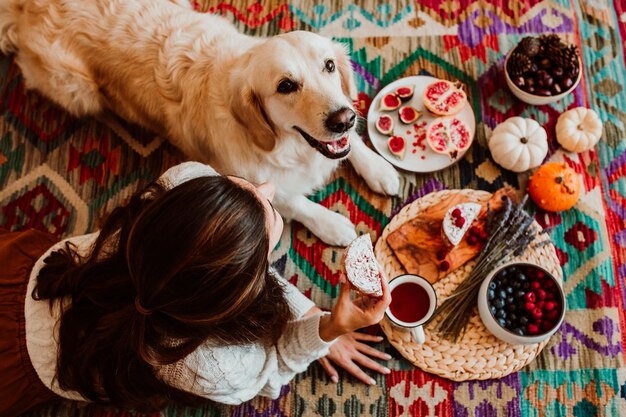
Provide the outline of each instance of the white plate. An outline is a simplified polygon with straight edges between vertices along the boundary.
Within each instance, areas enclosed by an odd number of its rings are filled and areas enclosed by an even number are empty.
[[[425,123],[424,130],[437,116],[429,112],[423,104],[422,97],[426,87],[438,79],[428,76],[411,76],[397,80],[383,88],[376,96],[372,102],[367,117],[367,124],[369,136],[376,150],[387,160],[394,165],[405,170],[420,173],[427,173],[442,170],[455,163],[462,158],[467,151],[460,153],[456,159],[452,159],[448,156],[434,152],[424,139],[423,144],[425,149],[412,145],[418,140],[414,137],[417,133],[414,124],[419,125]],[[399,121],[398,110],[387,112],[379,112],[380,102],[383,96],[403,86],[414,86],[414,96],[402,105],[410,105],[422,113],[422,116],[413,124],[407,125]],[[402,160],[390,152],[387,143],[389,137],[379,133],[375,126],[379,116],[385,114],[391,116],[394,123],[394,134],[405,137],[407,149]],[[474,113],[471,106],[468,102],[456,116],[468,125],[470,136],[470,141],[473,142],[476,127]],[[406,133],[410,130],[410,135]]]

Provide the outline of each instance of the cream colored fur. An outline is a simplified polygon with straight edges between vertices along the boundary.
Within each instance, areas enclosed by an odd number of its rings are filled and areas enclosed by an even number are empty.
[[[37,90],[76,116],[97,116],[112,112],[129,121],[163,134],[190,158],[211,164],[220,173],[241,176],[255,183],[270,181],[276,184],[275,206],[286,219],[297,219],[328,244],[344,245],[357,236],[354,227],[348,219],[308,200],[305,196],[324,184],[340,162],[323,156],[308,144],[292,126],[298,126],[322,142],[339,139],[325,128],[324,121],[329,113],[342,107],[351,107],[354,90],[351,67],[344,47],[325,38],[308,32],[293,32],[269,38],[256,38],[243,35],[224,19],[213,15],[196,13],[182,0],[177,4],[162,0],[0,0],[0,51],[14,53],[28,88]],[[366,147],[353,130],[349,134],[352,150],[348,158],[374,191],[395,195],[399,189],[399,176],[392,166]],[[286,76],[298,79],[302,87],[298,92],[287,95],[277,93],[277,84]],[[338,70],[332,73],[323,70],[326,59],[335,60]]]

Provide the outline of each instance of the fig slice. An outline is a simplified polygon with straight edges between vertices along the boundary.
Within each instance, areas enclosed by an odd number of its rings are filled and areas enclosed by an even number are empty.
[[[377,130],[382,134],[387,136],[391,135],[394,127],[393,120],[390,115],[380,115],[375,125]]]
[[[399,118],[402,123],[406,124],[410,124],[414,122],[421,117],[421,113],[414,108],[410,106],[404,106],[399,109]]]
[[[404,159],[406,148],[406,142],[403,136],[391,136],[387,142],[390,152],[400,159]]]
[[[394,93],[390,93],[383,96],[380,101],[379,111],[392,111],[398,109],[402,103],[399,97]]]
[[[413,97],[414,93],[414,87],[412,86],[403,86],[396,89],[395,94],[404,102],[408,101]]]

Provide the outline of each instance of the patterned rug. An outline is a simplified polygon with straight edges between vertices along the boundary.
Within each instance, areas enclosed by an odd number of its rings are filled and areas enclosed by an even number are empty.
[[[477,140],[464,160],[444,171],[431,175],[404,175],[402,198],[388,199],[372,193],[349,167],[345,167],[312,199],[349,217],[360,231],[379,234],[395,212],[408,202],[437,189],[472,188],[493,191],[506,183],[524,189],[528,176],[503,171],[492,162],[484,140],[499,121],[517,115],[534,118],[546,127],[550,141],[549,160],[568,162],[585,180],[582,197],[574,209],[558,214],[536,213],[536,219],[550,229],[564,273],[569,310],[564,324],[537,360],[521,371],[499,380],[456,383],[422,372],[404,361],[387,343],[377,346],[395,357],[386,364],[394,371],[388,376],[376,376],[377,385],[368,388],[344,373],[338,386],[330,383],[318,363],[286,386],[279,400],[256,399],[238,407],[168,408],[165,416],[526,416],[626,416],[626,369],[624,359],[626,319],[624,315],[626,262],[626,104],[625,86],[626,4],[622,1],[576,0],[430,0],[378,2],[370,0],[325,2],[264,0],[260,1],[196,2],[197,11],[224,15],[243,32],[263,36],[296,29],[318,32],[346,43],[350,48],[360,94],[359,105],[364,114],[377,90],[400,77],[424,73],[467,83],[477,120]],[[37,94],[25,91],[21,75],[11,58],[0,59],[0,225],[15,230],[32,227],[63,236],[85,233],[97,227],[98,219],[168,167],[181,160],[181,155],[161,138],[129,127],[115,132],[94,121],[74,119]],[[557,32],[581,47],[584,63],[584,79],[573,94],[555,105],[530,107],[516,100],[508,91],[502,74],[503,55],[525,35]],[[273,256],[286,277],[323,308],[330,308],[337,293],[340,251],[321,243],[298,223],[286,227],[280,246]],[[583,105],[596,109],[605,124],[604,137],[593,152],[564,154],[553,139],[556,120],[562,110]],[[65,403],[30,416],[129,416],[135,414]]]

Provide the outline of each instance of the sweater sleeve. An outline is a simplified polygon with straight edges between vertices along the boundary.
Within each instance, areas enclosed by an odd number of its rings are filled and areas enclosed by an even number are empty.
[[[296,287],[279,274],[274,268],[270,268],[270,273],[277,278],[277,280],[283,284],[285,292],[286,299],[295,317],[299,319],[316,304],[308,298]]]
[[[220,403],[235,405],[249,400],[258,395],[277,398],[283,385],[287,384],[296,374],[304,371],[310,363],[326,355],[331,344],[323,341],[319,335],[319,325],[321,316],[328,313],[323,313],[290,322],[286,331],[276,344],[267,347],[257,344],[234,346],[216,346],[206,343],[183,360],[160,369],[160,375],[167,384],[177,388]]]

